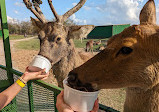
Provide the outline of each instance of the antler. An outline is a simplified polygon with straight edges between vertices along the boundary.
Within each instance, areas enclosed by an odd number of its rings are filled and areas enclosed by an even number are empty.
[[[56,11],[52,3],[52,0],[48,0],[48,2],[53,13],[55,17],[58,22],[64,22],[64,21],[68,19],[66,18],[68,18],[73,14],[76,12],[85,4],[86,0],[80,0],[80,2],[74,7],[68,11],[62,16],[59,16]]]
[[[52,0],[48,0],[49,5],[58,23],[59,22],[63,22],[73,14],[76,12],[85,4],[86,0],[80,0],[80,2],[74,7],[68,11],[63,15],[62,16],[58,15],[52,3]],[[40,0],[32,0],[33,4],[35,8],[35,10],[32,6],[32,2],[31,4],[30,0],[23,0],[23,1],[28,9],[43,23],[47,22],[46,21],[46,20],[39,6],[41,3],[42,5],[42,1]]]
[[[36,1],[38,0],[32,0],[33,2],[33,6],[34,4],[35,10],[32,6],[32,2],[31,4],[30,0],[23,0],[23,1],[28,9],[39,19],[43,24],[44,22],[45,24],[46,20],[39,6],[41,3],[42,5],[42,1],[40,0]]]
[[[52,3],[52,0],[48,0],[49,5],[57,21],[61,21],[59,20],[60,18],[55,9]]]
[[[63,15],[63,21],[67,20],[67,18],[68,18],[73,14],[76,12],[85,4],[86,0],[80,0],[80,2],[74,7],[68,11]]]

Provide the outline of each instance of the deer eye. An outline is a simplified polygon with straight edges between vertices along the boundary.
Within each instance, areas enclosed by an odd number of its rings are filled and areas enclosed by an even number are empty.
[[[128,55],[129,54],[134,50],[129,47],[122,47],[116,55],[116,57],[120,54]]]
[[[129,47],[123,47],[120,49],[120,53],[125,54],[129,54],[134,50]]]
[[[59,37],[58,36],[57,41],[60,41],[61,39],[61,37]]]

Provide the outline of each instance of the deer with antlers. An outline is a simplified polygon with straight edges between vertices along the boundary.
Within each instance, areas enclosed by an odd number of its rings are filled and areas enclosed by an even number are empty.
[[[87,0],[80,0],[80,2],[74,7],[68,11],[63,15],[58,15],[52,3],[52,0],[48,0],[48,3],[55,17],[56,21],[54,22],[47,22],[40,8],[40,4],[42,4],[42,0],[32,0],[32,2],[29,1],[31,0],[23,0],[26,6],[38,19],[35,19],[31,18],[31,20],[33,24],[37,29],[39,33],[40,44],[40,48],[39,55],[41,55],[49,59],[52,64],[53,68],[53,72],[57,81],[59,86],[62,87],[62,83],[63,79],[67,76],[70,71],[83,63],[91,57],[90,55],[87,55],[79,53],[76,50],[72,39],[78,39],[82,37],[86,37],[94,27],[93,25],[80,25],[68,26],[64,25],[64,23],[70,16],[76,12],[83,6],[86,1]]]
[[[71,71],[68,76],[68,82],[73,86],[81,86],[87,88],[93,88],[94,90],[103,89],[126,88],[126,98],[124,108],[124,112],[159,112],[159,27],[156,23],[156,10],[154,0],[149,0],[142,9],[140,13],[140,25],[134,25],[127,28],[121,33],[114,36],[109,40],[106,48],[98,54],[89,60],[87,62]]]

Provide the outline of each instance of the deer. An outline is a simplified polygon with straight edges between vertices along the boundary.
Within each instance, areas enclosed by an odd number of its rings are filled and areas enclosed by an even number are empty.
[[[101,45],[101,40],[97,40],[99,41],[95,41],[94,45]]]
[[[50,61],[52,65],[52,69],[56,79],[57,79],[58,85],[59,87],[63,87],[62,81],[64,80],[70,71],[83,63],[93,56],[89,55],[91,54],[87,54],[79,52],[76,50],[73,42],[73,39],[78,39],[84,37],[85,37],[94,29],[94,25],[80,25],[66,26],[64,23],[70,16],[76,12],[85,4],[86,0],[80,0],[78,4],[64,14],[62,15],[58,15],[52,3],[52,0],[47,0],[52,12],[55,17],[55,21],[48,22],[45,17],[40,8],[41,3],[43,2],[40,0],[32,0],[32,2],[29,0],[23,0],[23,1],[28,9],[37,17],[37,19],[31,18],[32,23],[35,27],[38,33],[39,33],[38,36],[40,40],[40,50],[38,54],[45,57]]]
[[[92,40],[88,40],[90,41],[86,42],[86,52],[87,52],[91,51],[93,54],[93,45],[94,41]]]
[[[122,32],[116,35],[112,36],[108,42],[107,47],[102,51],[92,58],[85,63],[74,69],[69,73],[68,77],[68,81],[71,86],[79,87],[92,88],[93,90],[108,89],[122,88],[126,88],[126,98],[124,106],[124,112],[159,112],[159,27],[156,23],[156,11],[155,4],[154,0],[148,0],[142,9],[139,16],[140,24],[138,25],[133,25],[127,28]]]

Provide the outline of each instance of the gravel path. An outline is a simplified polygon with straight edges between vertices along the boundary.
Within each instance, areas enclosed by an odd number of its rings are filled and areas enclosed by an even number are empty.
[[[5,58],[4,53],[3,40],[0,40],[0,65],[5,65]],[[31,37],[29,38],[22,39],[14,40],[10,40],[10,43],[11,53],[14,52],[15,52],[15,48],[13,47],[16,42],[30,40],[31,39],[38,38],[36,37]],[[13,63],[14,63],[14,62],[13,61]]]
[[[0,65],[5,65],[5,61],[4,52],[3,42],[4,41],[0,40]]]

